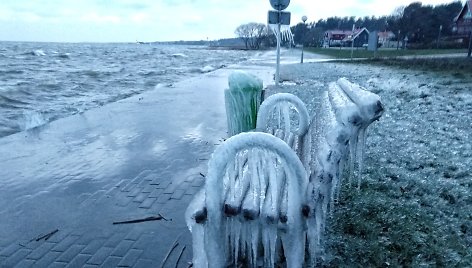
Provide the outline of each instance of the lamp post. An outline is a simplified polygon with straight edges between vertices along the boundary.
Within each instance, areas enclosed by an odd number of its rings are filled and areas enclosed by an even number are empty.
[[[304,53],[304,40],[305,34],[303,30],[303,35],[301,39],[302,43],[301,61],[301,63],[303,63]],[[305,23],[307,20],[307,16],[302,16],[303,26],[305,31],[306,26]]]
[[[397,50],[399,50],[400,36],[400,32],[402,31],[398,30],[397,37]]]
[[[355,24],[353,24],[351,34],[351,60],[353,60],[353,55],[354,43],[355,39],[354,36]]]
[[[468,53],[467,57],[470,58],[472,53],[472,31],[470,31],[469,34],[469,42],[468,49]]]
[[[437,41],[436,48],[439,49],[439,46],[440,38],[443,26],[441,25],[440,24],[438,35]]]

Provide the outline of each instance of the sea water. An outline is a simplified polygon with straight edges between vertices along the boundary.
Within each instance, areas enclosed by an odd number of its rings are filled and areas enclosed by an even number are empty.
[[[0,137],[2,137],[41,125],[57,119],[79,113],[147,91],[163,86],[171,88],[173,83],[204,73],[246,60],[252,56],[254,52],[227,50],[211,50],[204,46],[163,45],[159,44],[111,43],[102,44],[84,43],[46,43],[0,42]]]

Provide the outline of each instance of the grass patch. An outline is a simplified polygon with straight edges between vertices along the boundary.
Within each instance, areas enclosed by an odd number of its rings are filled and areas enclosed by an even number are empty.
[[[369,51],[363,48],[354,48],[353,53],[353,58],[368,58],[368,59],[376,57],[387,58],[392,58],[402,56],[410,56],[431,55],[435,55],[457,53],[467,53],[467,49],[433,49],[411,50],[412,49],[404,50],[379,49],[376,53]],[[307,48],[305,50],[313,53],[320,54],[328,56],[335,58],[343,59],[351,57],[351,50],[346,48],[341,49],[337,48]]]
[[[328,252],[335,253],[328,262],[329,267],[351,267],[352,263],[360,267],[410,267],[431,266],[448,267],[464,267],[472,263],[472,257],[469,249],[465,246],[464,239],[461,234],[452,230],[451,226],[443,226],[444,222],[438,221],[435,209],[421,204],[415,197],[411,196],[409,201],[391,196],[380,189],[366,189],[359,194],[351,190],[344,200],[345,204],[340,206],[335,213],[330,230],[331,240],[328,244]]]
[[[409,59],[391,58],[382,58],[370,59],[363,61],[356,61],[356,63],[363,63],[386,66],[397,67],[404,69],[412,69],[428,71],[445,72],[452,73],[454,77],[463,79],[471,76],[472,70],[472,59],[464,57],[465,58],[413,58]]]

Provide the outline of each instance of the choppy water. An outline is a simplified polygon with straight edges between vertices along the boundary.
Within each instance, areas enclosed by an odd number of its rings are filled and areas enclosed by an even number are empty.
[[[209,50],[204,47],[172,46],[141,44],[80,44],[0,42],[0,137],[5,136],[96,107],[123,99],[141,92],[154,89],[157,85],[167,85],[206,72],[245,60],[251,56],[251,52],[216,50]]]

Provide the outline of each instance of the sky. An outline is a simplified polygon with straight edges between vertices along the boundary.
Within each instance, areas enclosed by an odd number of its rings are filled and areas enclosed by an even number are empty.
[[[234,31],[239,25],[250,22],[266,23],[268,10],[272,9],[269,0],[0,0],[0,41],[78,42],[114,42],[200,40],[212,40],[236,37]],[[407,6],[413,0],[339,0],[335,1],[317,0],[291,0],[286,11],[291,12],[291,24],[294,25],[300,22],[303,15],[307,16],[309,22],[333,16],[354,16],[358,17],[390,15],[398,6]],[[454,0],[423,0],[423,4],[434,5],[452,2]]]

